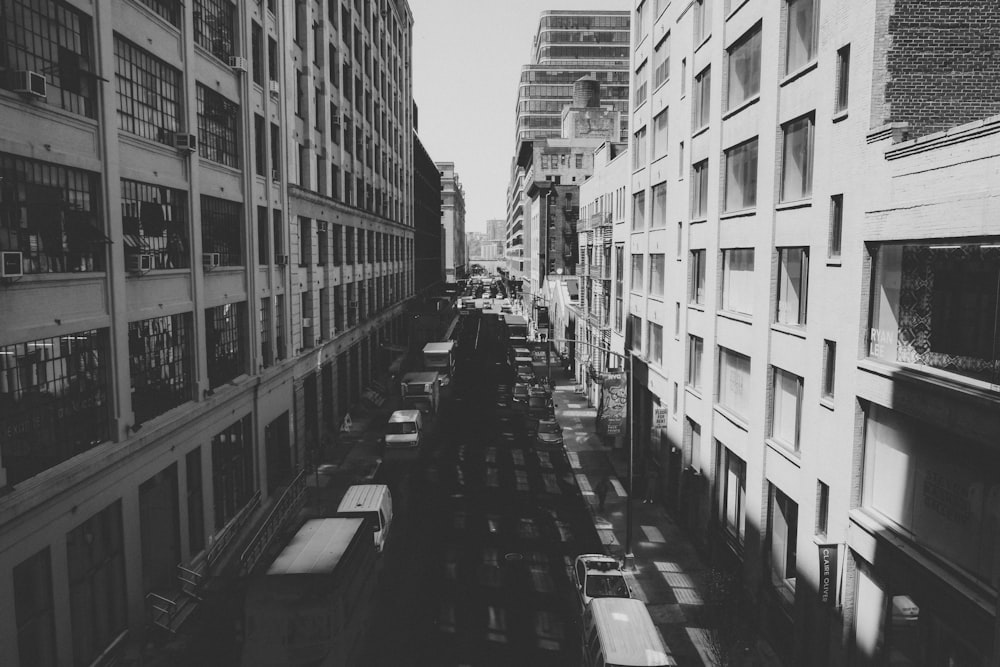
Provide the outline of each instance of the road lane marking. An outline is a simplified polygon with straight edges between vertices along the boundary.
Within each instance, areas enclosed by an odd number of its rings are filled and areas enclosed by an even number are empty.
[[[648,541],[654,542],[665,543],[665,539],[661,531],[657,527],[653,526],[642,525],[641,528],[645,534]]]
[[[570,464],[573,469],[581,469],[581,464],[579,458],[578,452],[567,452],[567,459],[569,460]]]

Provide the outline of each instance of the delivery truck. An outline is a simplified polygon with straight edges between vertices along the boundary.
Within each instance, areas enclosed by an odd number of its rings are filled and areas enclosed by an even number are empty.
[[[242,667],[261,667],[310,665],[327,667],[358,664],[358,652],[365,629],[369,624],[377,576],[375,547],[371,519],[366,517],[332,517],[306,520],[263,574],[252,575],[248,582],[244,608],[245,632]]]
[[[456,344],[454,340],[438,342],[428,342],[423,349],[423,366],[425,370],[438,372],[440,382],[442,386],[449,384],[454,376],[456,360],[455,354]]]
[[[401,380],[401,397],[404,408],[417,409],[426,414],[436,414],[439,406],[440,396],[440,387],[439,374],[433,371],[407,373]]]

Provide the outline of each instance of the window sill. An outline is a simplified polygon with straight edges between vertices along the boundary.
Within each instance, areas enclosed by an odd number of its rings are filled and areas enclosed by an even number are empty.
[[[712,36],[711,32],[701,38],[701,39],[696,46],[693,51],[695,54],[703,47],[708,43]]]
[[[831,411],[835,411],[835,405],[833,401],[833,396],[821,396],[819,400],[820,405],[825,408]]]
[[[837,123],[846,119],[849,113],[849,109],[845,109],[835,112],[830,120],[834,123]]]
[[[737,218],[742,217],[750,217],[756,215],[757,210],[755,206],[748,208],[721,213],[720,216],[720,220]]]
[[[838,267],[842,266],[842,258],[839,256],[835,257],[830,257],[826,259],[826,265],[832,267]]]
[[[801,467],[801,457],[799,452],[795,451],[783,443],[775,440],[771,437],[767,437],[765,440],[766,445],[772,450],[784,457],[784,458],[797,467]]]
[[[80,281],[87,279],[97,282],[106,280],[107,276],[106,271],[100,271],[61,272],[45,273],[26,273],[8,286],[10,288],[17,284],[21,285],[39,282]]]
[[[812,207],[812,197],[811,197],[785,202],[781,202],[775,205],[775,211],[779,211],[790,210],[799,208]]]
[[[700,400],[704,399],[703,398],[702,392],[700,387],[694,386],[689,384],[685,384],[685,392],[691,395]]]
[[[749,0],[738,0],[735,7],[731,8],[725,19],[727,21],[733,17],[737,12],[749,2]]]
[[[692,132],[692,140],[697,137],[707,132],[710,126],[711,125],[707,124],[697,129]]]
[[[817,68],[819,59],[815,58],[814,59],[792,72],[787,74],[779,83],[779,88],[789,84]]]
[[[749,426],[746,420],[719,403],[716,403],[713,407],[714,411],[722,417],[731,422],[735,426],[748,433]]]
[[[687,306],[690,309],[695,310],[701,312],[705,311],[704,305],[696,303],[688,303]]]
[[[804,325],[792,325],[780,323],[772,323],[771,327],[772,331],[796,337],[802,339],[806,339],[806,330]]]
[[[656,86],[653,90],[653,94],[657,93],[657,92],[665,86],[669,81],[669,77],[657,85]]]
[[[693,218],[689,221],[689,225],[699,224],[703,223],[707,223],[708,219],[706,215],[701,217]]]
[[[753,320],[751,315],[740,313],[733,311],[720,310],[715,314],[719,317],[743,323],[749,325],[753,325]]]
[[[726,120],[734,116],[749,107],[760,101],[760,95],[759,93],[741,102],[735,107],[727,111],[723,114],[722,119]]]

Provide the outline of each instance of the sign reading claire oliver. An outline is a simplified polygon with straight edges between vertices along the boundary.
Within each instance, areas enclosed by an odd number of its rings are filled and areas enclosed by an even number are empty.
[[[838,544],[819,544],[818,548],[820,577],[819,582],[819,597],[822,604],[829,607],[835,607],[837,596]]]

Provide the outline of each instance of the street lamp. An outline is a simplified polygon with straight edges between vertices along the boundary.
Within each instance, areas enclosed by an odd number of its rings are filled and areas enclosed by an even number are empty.
[[[550,343],[559,342],[567,343],[572,342],[577,345],[583,345],[621,360],[626,368],[626,390],[628,445],[627,472],[628,484],[628,494],[626,498],[626,523],[625,558],[627,563],[632,563],[634,559],[632,548],[633,502],[632,504],[634,469],[634,426],[633,421],[634,410],[631,386],[633,374],[633,356],[629,354],[622,354],[603,346],[580,340],[556,339],[550,337]]]

